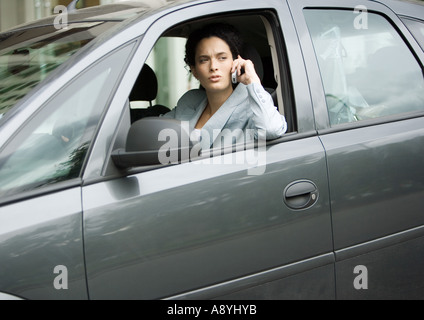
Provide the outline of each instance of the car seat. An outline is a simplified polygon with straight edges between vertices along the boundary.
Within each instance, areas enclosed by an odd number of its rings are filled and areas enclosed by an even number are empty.
[[[243,54],[242,58],[250,60],[253,62],[255,69],[256,72],[262,83],[264,79],[264,68],[261,56],[254,46],[251,45],[246,43],[243,48]],[[264,89],[272,96],[274,103],[275,106],[278,106],[277,102],[277,98],[275,89],[268,87],[267,88],[264,84]]]
[[[170,111],[171,110],[167,107],[159,104],[153,105],[153,100],[155,100],[157,95],[158,89],[158,83],[157,78],[154,71],[145,63],[139,75],[129,96],[130,102],[135,101],[148,101],[150,105],[148,108],[138,108],[130,109],[131,123],[145,117],[159,116]]]

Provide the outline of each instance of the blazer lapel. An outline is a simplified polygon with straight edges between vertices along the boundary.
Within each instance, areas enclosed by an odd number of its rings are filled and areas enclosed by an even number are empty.
[[[193,112],[190,116],[189,119],[189,126],[190,132],[194,130],[197,123],[205,108],[207,104],[207,98],[205,97],[199,105]]]
[[[236,110],[236,107],[246,99],[248,94],[245,85],[240,83],[236,88],[232,94],[213,116],[209,119],[202,129],[202,149],[209,149],[213,144],[215,140],[219,135],[231,117],[232,113]],[[198,116],[194,125],[197,124]],[[204,108],[203,106],[202,111],[202,113]],[[200,117],[201,113],[200,112],[199,117]]]

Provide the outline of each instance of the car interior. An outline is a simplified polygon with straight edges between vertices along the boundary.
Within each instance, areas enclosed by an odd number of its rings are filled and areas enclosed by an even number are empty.
[[[229,23],[236,27],[242,35],[245,45],[243,58],[252,60],[264,88],[270,93],[279,112],[285,116],[287,123],[287,133],[296,133],[296,123],[293,111],[291,81],[289,81],[290,73],[283,44],[277,26],[276,17],[271,11],[262,11],[243,14],[228,14],[192,20],[176,25],[166,31],[159,37],[144,64],[131,90],[126,103],[127,107],[116,135],[113,150],[125,149],[127,133],[131,125],[138,120],[149,117],[157,117],[170,111],[176,106],[179,98],[190,89],[196,89],[201,87],[199,82],[192,76],[184,62],[185,44],[190,33],[203,25],[216,22],[224,22]],[[116,168],[109,163],[104,169],[103,174],[115,172]],[[173,41],[178,43],[177,47],[166,48],[165,44]],[[268,144],[278,143],[284,137],[266,142]],[[146,166],[137,170],[148,170],[157,166]],[[233,147],[223,152],[234,152]],[[173,90],[173,96],[169,93]]]

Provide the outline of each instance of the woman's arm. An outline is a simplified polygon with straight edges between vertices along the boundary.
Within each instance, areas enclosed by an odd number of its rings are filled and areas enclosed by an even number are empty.
[[[239,56],[234,60],[233,65],[232,72],[237,71],[237,80],[247,86],[248,93],[251,100],[250,106],[254,115],[250,121],[250,127],[255,128],[255,138],[271,140],[282,136],[287,131],[287,124],[284,116],[280,114],[276,107],[270,94],[264,89],[256,72],[253,63],[249,60],[245,60]],[[244,73],[241,72],[243,68]]]
[[[281,137],[287,131],[287,124],[284,116],[280,114],[275,106],[271,95],[259,84],[253,83],[247,86],[248,93],[251,100],[250,107],[253,113],[253,116],[251,120],[252,125],[256,131],[255,138],[270,140]]]

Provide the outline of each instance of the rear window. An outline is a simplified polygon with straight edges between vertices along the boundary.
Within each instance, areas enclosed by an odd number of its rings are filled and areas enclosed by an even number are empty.
[[[76,52],[100,34],[107,30],[118,22],[91,22],[87,23],[74,23],[63,29],[56,29],[53,25],[31,28],[0,34],[0,119],[21,99],[39,83],[51,72],[71,57]]]
[[[332,126],[345,123],[378,118],[388,116],[422,113],[424,109],[424,84],[423,71],[420,64],[397,30],[386,17],[376,13],[367,12],[367,25],[356,25],[352,11],[348,10],[320,10],[310,9],[304,11],[305,16],[314,46],[325,92],[329,119]]]

